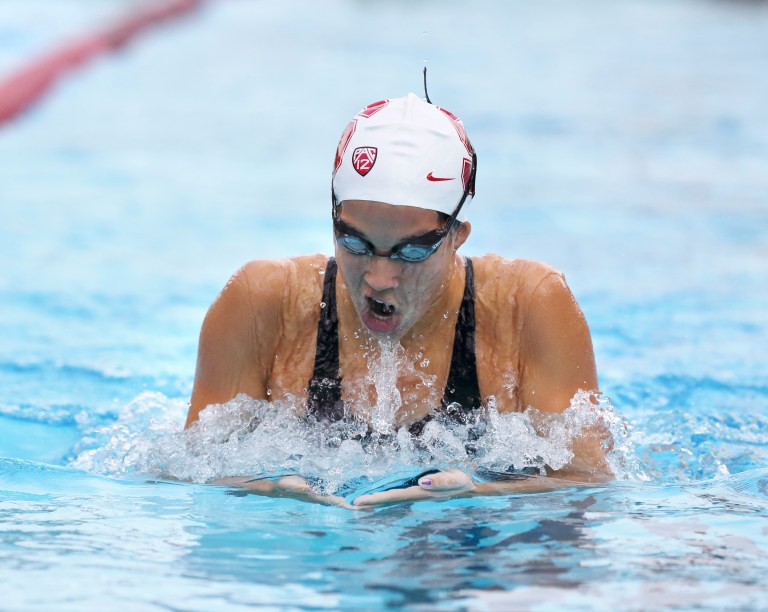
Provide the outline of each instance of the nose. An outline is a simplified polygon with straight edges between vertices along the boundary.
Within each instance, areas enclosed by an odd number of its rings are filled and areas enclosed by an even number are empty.
[[[387,257],[371,256],[364,276],[365,282],[372,289],[377,292],[383,292],[388,290],[397,288],[399,285],[402,264]]]

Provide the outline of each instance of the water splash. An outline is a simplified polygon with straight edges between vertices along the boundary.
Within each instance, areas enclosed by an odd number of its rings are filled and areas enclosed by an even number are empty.
[[[398,373],[398,357],[404,355],[404,351],[399,344],[392,342],[381,342],[380,347],[380,353],[378,363],[369,363],[367,382],[374,385],[376,393],[376,402],[371,414],[371,425],[374,436],[383,436],[393,433],[395,425],[395,416],[403,404],[401,395],[397,385]]]
[[[75,450],[72,466],[105,475],[137,475],[202,483],[225,477],[267,477],[300,473],[321,493],[340,493],[402,475],[404,480],[426,468],[458,467],[477,474],[526,470],[543,474],[563,468],[574,459],[574,447],[587,439],[602,439],[611,468],[619,478],[645,477],[631,444],[631,433],[625,421],[614,412],[608,400],[583,391],[576,394],[564,414],[546,414],[530,408],[522,413],[499,413],[494,400],[459,420],[446,411],[439,410],[440,399],[435,388],[435,377],[418,368],[397,342],[363,343],[360,348],[369,362],[365,388],[373,387],[376,402],[367,407],[360,397],[349,417],[332,423],[304,417],[304,399],[289,397],[272,402],[241,395],[223,404],[208,406],[189,430],[182,429],[187,405],[157,393],[142,393],[124,407],[113,424],[80,422],[85,434]],[[416,436],[396,420],[404,405],[410,408],[421,393],[399,392],[401,377],[410,377],[421,392],[428,389],[427,404],[433,417]]]
[[[365,488],[383,479],[405,479],[427,468],[459,467],[474,474],[515,470],[531,470],[544,473],[547,468],[560,469],[573,458],[573,442],[599,428],[613,447],[608,452],[610,463],[619,478],[642,477],[632,450],[625,422],[613,411],[606,399],[596,407],[587,393],[578,393],[565,413],[553,416],[530,409],[522,413],[499,413],[492,402],[464,424],[440,414],[415,437],[404,427],[396,428],[391,406],[380,400],[372,413],[380,421],[370,427],[358,417],[333,423],[318,423],[303,417],[303,402],[291,397],[270,403],[241,395],[224,404],[212,405],[200,413],[200,420],[187,430],[183,429],[185,405],[156,393],[143,393],[126,406],[114,424],[87,432],[77,449],[71,466],[110,476],[139,476],[205,483],[221,477],[245,476],[256,477],[299,474],[307,478],[318,492],[344,494]],[[382,355],[383,363],[396,364],[397,351]]]

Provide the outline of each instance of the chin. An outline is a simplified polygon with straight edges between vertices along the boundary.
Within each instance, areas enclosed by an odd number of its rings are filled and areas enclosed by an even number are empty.
[[[401,316],[396,314],[390,317],[382,318],[374,315],[365,309],[360,316],[361,321],[368,331],[370,333],[376,337],[391,339],[398,339],[402,334],[403,321]]]

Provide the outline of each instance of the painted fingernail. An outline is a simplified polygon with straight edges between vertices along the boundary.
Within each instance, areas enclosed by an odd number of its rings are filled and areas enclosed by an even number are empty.
[[[420,484],[423,486],[430,486],[432,485],[432,481],[429,479],[423,479]]]

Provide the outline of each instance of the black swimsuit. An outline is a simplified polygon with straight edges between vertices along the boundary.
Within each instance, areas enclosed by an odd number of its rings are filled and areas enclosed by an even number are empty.
[[[313,375],[309,383],[308,412],[321,419],[338,420],[344,416],[344,407],[341,395],[341,378],[339,372],[339,353],[338,320],[335,285],[337,266],[334,258],[330,258],[325,271],[320,316],[318,323],[317,344]],[[480,407],[481,401],[477,373],[475,346],[474,281],[472,261],[465,258],[465,288],[456,324],[452,357],[448,379],[442,400],[442,408],[460,420],[474,410]],[[423,419],[411,425],[408,430],[414,435],[419,434],[432,415],[428,415]]]

